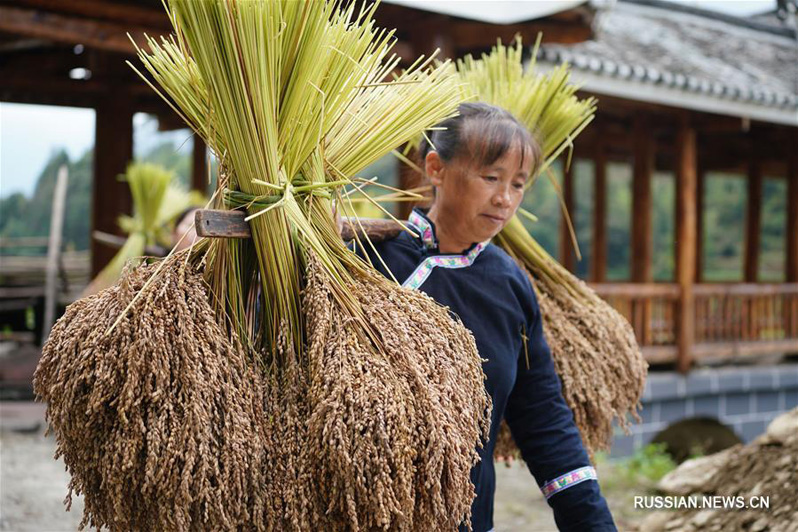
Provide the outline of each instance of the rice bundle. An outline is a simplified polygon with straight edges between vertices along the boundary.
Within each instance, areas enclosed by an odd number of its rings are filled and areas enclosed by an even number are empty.
[[[317,264],[311,264],[305,297],[308,320],[312,410],[309,421],[307,449],[316,468],[312,474],[312,485],[327,488],[317,492],[317,508],[327,508],[327,515],[316,521],[311,529],[338,529],[337,523],[348,523],[353,529],[454,530],[469,512],[474,490],[468,475],[477,458],[475,442],[488,437],[489,419],[481,417],[489,408],[480,358],[455,356],[451,353],[476,353],[475,343],[462,324],[451,319],[432,299],[420,292],[396,289],[385,302],[384,279],[370,272],[352,286],[374,326],[382,331],[383,352],[364,356],[359,340],[336,307],[332,286]],[[411,323],[406,316],[416,316]]]
[[[355,172],[452,114],[462,99],[458,79],[445,64],[432,68],[430,58],[386,82],[400,59],[388,55],[393,35],[373,27],[373,7],[342,9],[338,2],[299,1],[167,0],[166,5],[177,34],[173,38],[149,41],[149,51],[139,50],[140,59],[164,92],[163,96],[219,157],[222,172],[214,199],[215,207],[246,211],[253,239],[203,241],[188,254],[161,262],[144,285],[128,280],[102,293],[104,298],[82,300],[52,333],[36,391],[52,402],[50,418],[73,475],[74,486],[94,498],[84,519],[117,529],[400,530],[455,530],[469,515],[474,493],[469,477],[481,440],[487,437],[491,406],[473,337],[445,308],[382,277],[348,250],[340,238],[332,214],[333,198],[344,215],[352,212],[351,200],[340,192],[343,185],[356,183]],[[109,457],[94,440],[121,423],[116,404],[148,404],[155,399],[165,404],[163,418],[131,418],[138,433],[108,439],[128,453],[126,490],[138,497],[146,484],[144,456],[166,492],[179,489],[182,497],[156,501],[181,519],[123,506],[127,521],[120,521],[112,499],[102,488],[126,479],[108,466]],[[96,410],[107,423],[84,424],[83,413],[59,401],[59,380],[68,369],[67,353],[85,362],[70,373],[77,382],[71,396],[74,404],[94,395],[99,371],[125,373],[133,358],[142,378],[124,389],[123,400],[106,391]],[[192,316],[170,311],[181,304],[202,309],[200,324],[192,322],[189,345],[174,331]],[[207,284],[207,291],[170,289],[179,261],[196,266],[183,286],[201,287],[200,276]],[[205,368],[253,359],[228,379],[207,378]],[[152,431],[171,445],[161,458],[149,452]],[[212,488],[203,499],[184,489],[207,478]],[[171,380],[153,378],[170,352]],[[195,364],[186,383],[175,378],[175,368]],[[125,283],[139,290],[131,301],[116,295]],[[238,438],[226,437],[225,424],[235,424]],[[90,321],[94,336],[75,334]],[[82,422],[82,441],[69,431]],[[191,463],[178,460],[184,455],[197,457]],[[192,441],[178,436],[199,433]],[[136,350],[126,348],[137,337]],[[81,442],[86,452],[71,448]]]
[[[781,414],[768,424],[767,431],[747,444],[739,444],[716,453],[686,461],[662,478],[656,486],[658,494],[675,499],[677,497],[691,503],[674,505],[673,509],[656,510],[648,513],[637,529],[648,532],[662,532],[675,530],[719,532],[729,530],[781,532],[794,532],[798,526],[798,467],[798,407]],[[722,497],[723,507],[716,502],[711,506],[710,497]]]
[[[549,256],[531,236],[519,220],[515,217],[496,238],[496,243],[523,265],[535,287],[544,323],[545,336],[550,347],[555,368],[561,380],[564,398],[572,410],[586,448],[591,455],[598,450],[609,449],[612,441],[614,418],[625,431],[629,424],[627,412],[639,420],[637,410],[645,383],[647,364],[643,358],[630,324],[610,305],[584,283]],[[496,452],[497,456],[518,456],[518,450],[508,444]],[[505,443],[510,443],[513,439],[505,437]]]
[[[628,431],[627,413],[640,422],[637,412],[644,387],[647,366],[628,322],[584,283],[559,264],[537,243],[516,214],[494,241],[512,256],[526,270],[535,286],[544,319],[545,334],[551,349],[555,367],[561,379],[564,398],[574,413],[575,420],[591,458],[595,451],[610,448],[613,434],[612,423],[615,418],[624,431]],[[550,166],[565,150],[572,148],[574,139],[592,121],[596,107],[595,98],[579,99],[576,95],[577,87],[569,82],[569,65],[563,64],[544,75],[535,70],[535,63],[540,37],[532,51],[532,59],[526,70],[522,61],[523,50],[520,36],[513,46],[498,44],[488,53],[476,59],[470,55],[456,62],[456,70],[462,82],[463,98],[482,101],[507,109],[534,135],[540,144],[544,160],[537,174],[526,183],[528,191],[541,174],[548,176],[559,190]],[[506,424],[503,422],[494,448],[496,457],[521,457]],[[575,246],[576,240],[562,199],[561,203]],[[407,151],[398,157],[419,171],[419,167],[406,157]],[[535,216],[521,208],[518,214],[535,222]],[[429,192],[429,186],[412,188],[412,192]],[[420,135],[408,147],[416,146],[422,140]]]
[[[201,194],[195,191],[187,192],[176,183],[175,174],[158,165],[141,162],[135,162],[128,165],[126,173],[119,177],[130,186],[133,205],[133,216],[121,215],[118,221],[120,228],[129,235],[123,246],[83,292],[84,295],[93,294],[112,285],[120,276],[126,264],[131,260],[144,255],[147,247],[160,245],[168,248],[172,244],[169,226],[179,214],[192,205],[200,205],[205,203]]]
[[[260,449],[258,425],[261,407],[257,396],[260,385],[256,368],[217,322],[201,275],[185,261],[183,253],[169,258],[160,270],[157,282],[144,286],[158,266],[144,265],[124,276],[120,283],[73,303],[53,328],[35,374],[34,387],[40,399],[48,401],[47,418],[58,439],[56,457],[62,456],[71,477],[66,503],[69,509],[72,493],[84,494],[84,515],[80,526],[105,527],[114,530],[152,530],[231,529],[250,520],[250,493],[257,488]],[[104,334],[133,299],[135,294],[139,295],[110,336]]]
[[[628,430],[627,412],[640,422],[637,412],[644,387],[647,368],[629,322],[583,282],[549,256],[530,234],[516,214],[496,239],[496,243],[516,259],[530,275],[539,297],[545,333],[562,386],[564,398],[573,412],[584,442],[590,454],[601,449],[609,449],[613,435],[612,422],[615,417],[623,429]],[[577,87],[568,83],[570,74],[566,63],[543,76],[536,71],[534,61],[541,38],[532,50],[532,61],[525,71],[522,62],[522,44],[519,37],[513,48],[499,44],[478,60],[468,56],[457,63],[457,70],[467,85],[466,94],[506,109],[519,119],[540,142],[544,159],[540,172],[548,170],[555,159],[573,144],[573,139],[592,121],[595,110],[595,99],[580,100],[575,95]],[[515,445],[506,445],[513,440],[505,434],[496,450],[496,456],[519,456]],[[535,178],[528,180],[527,190],[535,183]],[[521,214],[535,220],[534,216],[522,210]],[[506,423],[501,430],[508,431]]]

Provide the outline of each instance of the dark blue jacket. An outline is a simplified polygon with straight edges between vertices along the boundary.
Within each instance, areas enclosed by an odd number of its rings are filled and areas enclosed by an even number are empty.
[[[616,531],[615,526],[589,461],[571,411],[562,397],[560,380],[554,368],[549,348],[544,338],[540,310],[534,290],[527,276],[503,250],[487,242],[473,245],[461,255],[438,252],[434,225],[419,208],[410,217],[410,228],[420,235],[418,239],[404,232],[394,239],[374,245],[398,282],[408,287],[422,290],[438,302],[450,308],[473,333],[481,358],[489,360],[482,366],[487,377],[486,386],[493,402],[490,439],[480,453],[482,458],[472,471],[471,477],[477,491],[472,510],[473,532],[485,532],[493,529],[493,506],[495,483],[493,456],[494,444],[502,417],[506,418],[523,458],[554,511],[555,522],[561,531]],[[373,265],[387,277],[391,276],[369,248],[367,253]]]

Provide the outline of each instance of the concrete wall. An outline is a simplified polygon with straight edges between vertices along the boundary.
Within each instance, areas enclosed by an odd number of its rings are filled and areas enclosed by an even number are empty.
[[[631,436],[627,436],[617,427],[611,456],[616,457],[626,456],[648,443],[660,431],[679,420],[697,417],[712,417],[729,427],[746,443],[763,433],[769,422],[781,413],[798,406],[798,363],[769,366],[728,367],[716,369],[701,369],[693,371],[685,377],[674,372],[654,373],[649,374],[642,402],[643,409],[640,413],[643,422],[633,427]]]

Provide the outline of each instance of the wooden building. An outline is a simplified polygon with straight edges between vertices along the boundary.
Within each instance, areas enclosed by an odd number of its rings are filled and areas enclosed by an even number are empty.
[[[600,97],[600,110],[595,124],[579,139],[575,156],[592,161],[596,186],[592,281],[594,287],[630,318],[651,362],[675,362],[685,371],[696,357],[798,351],[798,87],[798,45],[790,29],[763,22],[747,21],[681,8],[653,0],[625,0],[600,9],[584,0],[561,0],[546,2],[451,2],[411,0],[384,0],[377,15],[379,25],[396,28],[397,52],[408,59],[440,49],[443,56],[454,57],[487,50],[500,38],[508,43],[518,33],[530,44],[541,30],[545,37],[538,61],[543,68],[566,60],[573,65],[575,79],[584,84],[584,92]],[[7,0],[0,5],[0,101],[85,107],[96,110],[92,229],[117,234],[116,217],[132,206],[128,189],[115,179],[132,157],[133,113],[141,111],[156,114],[162,127],[180,128],[180,121],[124,63],[135,60],[127,33],[140,42],[144,34],[166,34],[171,28],[158,0]],[[717,285],[700,282],[701,191],[703,175],[716,168],[745,172],[750,181],[745,283]],[[614,160],[631,161],[634,166],[631,283],[606,283],[606,164]],[[789,181],[786,283],[762,285],[756,282],[762,175],[781,175]],[[677,280],[671,284],[651,282],[651,175],[656,168],[669,168],[677,174]],[[192,185],[204,190],[207,170],[204,144],[195,141]],[[112,257],[114,250],[92,243],[92,269],[96,272]],[[561,261],[573,269],[573,255],[563,246]],[[566,201],[573,201],[572,179],[565,175]]]
[[[0,101],[94,108],[96,112],[96,135],[94,167],[93,229],[107,233],[118,233],[117,216],[131,209],[131,199],[126,185],[115,180],[132,158],[133,116],[137,111],[157,114],[161,128],[183,127],[178,118],[136,75],[124,62],[138,63],[127,32],[141,45],[144,35],[168,34],[172,28],[159,0],[7,0],[0,5]],[[397,29],[396,53],[408,59],[441,47],[444,56],[488,48],[499,36],[509,40],[517,31],[531,39],[540,31],[563,43],[590,37],[592,9],[582,7],[583,1],[567,0],[552,3],[555,7],[530,5],[498,19],[498,23],[488,23],[413,9],[413,1],[388,0],[379,8],[378,23]],[[193,186],[204,191],[206,180],[205,147],[202,142],[194,142]],[[92,271],[96,273],[114,255],[114,250],[97,241],[92,243]]]
[[[567,61],[573,68],[573,80],[600,100],[597,119],[576,142],[575,156],[592,162],[595,187],[591,271],[589,277],[597,291],[628,316],[650,362],[677,362],[684,372],[694,359],[722,359],[798,351],[798,29],[780,23],[774,15],[743,19],[654,0],[625,0],[594,16],[594,39],[576,44],[545,44],[539,52],[538,63],[544,69]],[[703,206],[706,176],[713,171],[747,177],[747,192],[742,282],[708,283],[702,278]],[[630,283],[606,283],[607,247],[607,163],[624,160],[633,167]],[[784,282],[778,284],[758,282],[764,176],[786,180],[786,209]],[[655,171],[671,172],[675,178],[675,279],[670,283],[652,282],[652,176]],[[563,194],[571,212],[575,207],[572,175],[566,171]],[[563,246],[560,253],[562,263],[574,269],[573,250]]]

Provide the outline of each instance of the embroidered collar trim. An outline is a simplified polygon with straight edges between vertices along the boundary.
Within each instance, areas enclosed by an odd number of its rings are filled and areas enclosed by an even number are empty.
[[[437,248],[438,246],[437,240],[435,236],[432,223],[422,214],[416,209],[414,209],[409,216],[408,222],[414,226],[419,230],[421,238],[426,248]]]
[[[402,285],[412,289],[418,289],[425,281],[435,267],[448,268],[452,269],[470,267],[488,244],[489,240],[474,245],[465,255],[452,255],[448,254],[431,256],[424,259]],[[419,230],[423,243],[427,249],[438,249],[438,243],[435,237],[433,224],[419,211],[414,209],[410,216],[408,221]]]

